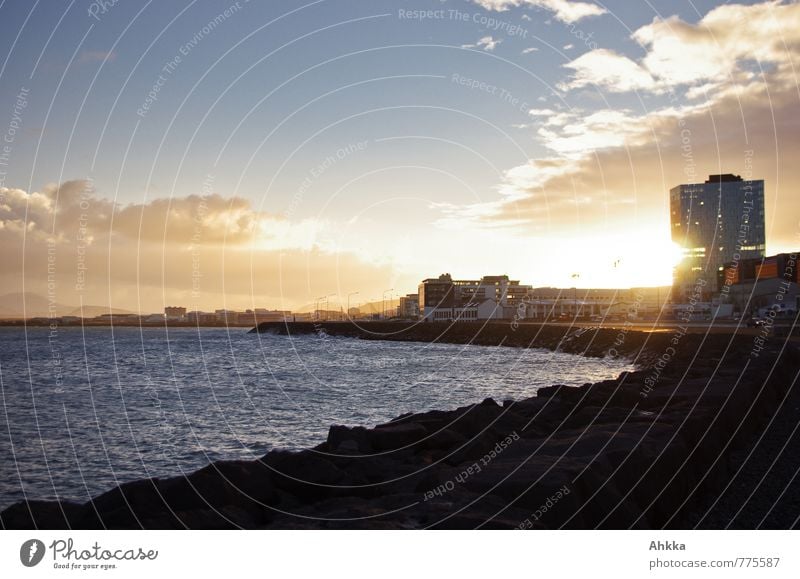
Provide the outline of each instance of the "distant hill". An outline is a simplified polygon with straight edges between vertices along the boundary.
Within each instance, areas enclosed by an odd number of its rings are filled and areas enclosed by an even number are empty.
[[[383,306],[388,310],[396,309],[399,304],[399,299],[392,299],[392,300],[369,302],[362,304],[358,304],[357,306],[362,314],[380,314],[382,311]]]
[[[381,308],[385,306],[387,310],[395,308],[399,305],[399,299],[387,300],[384,302],[380,301],[363,303],[358,303],[354,300],[350,302],[350,307],[358,307],[362,314],[377,314],[381,313]],[[311,303],[292,310],[296,313],[310,313],[315,311],[315,304]],[[335,304],[331,301],[327,309],[331,311],[339,311],[341,306],[342,312],[347,304]],[[320,301],[319,306],[319,310],[325,310],[325,301]]]
[[[11,293],[0,296],[0,318],[16,318],[45,317],[50,315],[50,304],[48,298],[39,295],[31,292],[18,292],[16,293]],[[57,302],[53,304],[55,314],[59,316],[64,315],[75,307],[69,306]]]
[[[88,305],[84,305],[81,310],[80,306],[71,310],[63,315],[74,316],[89,318],[98,316],[104,314],[128,314],[137,313],[128,310],[117,308],[111,308],[104,306]]]
[[[56,316],[76,316],[93,317],[105,313],[114,313],[118,314],[131,313],[127,310],[90,305],[83,306],[83,315],[81,309],[74,306],[56,302],[51,306],[48,298],[32,292],[17,292],[0,296],[0,319],[14,319],[38,317],[49,317],[52,313]]]

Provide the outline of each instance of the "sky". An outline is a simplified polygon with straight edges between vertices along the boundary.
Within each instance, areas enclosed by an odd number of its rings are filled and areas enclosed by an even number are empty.
[[[732,173],[765,181],[768,255],[800,248],[800,178],[796,164],[800,147],[800,5],[796,2],[493,0],[250,2],[41,1],[5,0],[0,7],[0,294],[31,291],[69,305],[89,304],[156,312],[170,304],[194,309],[299,308],[327,295],[330,303],[374,301],[415,291],[420,280],[448,272],[458,279],[504,274],[532,286],[631,287],[669,284],[677,253],[669,237],[668,190],[680,183],[702,182],[709,174]]]

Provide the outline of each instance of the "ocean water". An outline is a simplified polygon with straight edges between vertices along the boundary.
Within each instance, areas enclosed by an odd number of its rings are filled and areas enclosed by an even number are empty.
[[[255,459],[275,448],[302,449],[324,442],[330,424],[374,426],[407,412],[457,408],[490,397],[500,401],[534,396],[538,387],[557,383],[573,385],[616,377],[621,371],[633,369],[623,361],[590,359],[546,350],[362,340],[321,335],[285,336],[248,334],[246,329],[186,328],[59,328],[53,335],[48,328],[0,327],[0,509],[20,499],[68,499],[82,502],[118,484],[145,477],[177,475],[190,472],[218,459]]]

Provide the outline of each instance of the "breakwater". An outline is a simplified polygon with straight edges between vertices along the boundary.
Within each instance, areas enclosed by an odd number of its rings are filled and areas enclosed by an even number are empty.
[[[636,332],[626,325],[619,328],[580,328],[567,325],[533,324],[513,325],[507,322],[483,323],[455,323],[369,322],[266,322],[253,329],[252,333],[270,333],[289,336],[294,335],[315,334],[321,336],[337,336],[371,340],[430,342],[495,346],[539,348],[594,357],[621,356],[633,359],[639,364],[646,365],[658,349],[676,337],[681,338],[686,334],[679,331],[658,333],[652,332]]]
[[[677,330],[654,333],[593,328],[578,330],[564,326],[457,325],[373,323],[357,326],[345,323],[261,325],[258,330],[279,333],[321,333],[365,339],[413,340],[545,348],[592,356],[625,356],[636,361],[639,371],[622,373],[618,378],[575,388],[556,385],[540,389],[536,397],[519,400],[484,400],[468,406],[400,416],[373,428],[331,425],[326,441],[301,452],[272,451],[257,461],[219,461],[185,477],[139,480],[118,487],[84,504],[35,500],[15,504],[0,515],[4,528],[502,528],[511,529],[680,527],[691,511],[726,484],[732,475],[731,453],[748,445],[766,426],[796,382],[800,359],[796,346],[775,340],[754,356],[751,336],[690,334]]]

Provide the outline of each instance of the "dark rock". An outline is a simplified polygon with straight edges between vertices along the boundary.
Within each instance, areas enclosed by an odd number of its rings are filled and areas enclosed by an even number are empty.
[[[313,502],[327,498],[343,479],[346,474],[330,460],[316,453],[308,451],[294,453],[282,451],[272,451],[261,460],[272,469],[271,477],[275,486],[307,501]]]
[[[368,430],[363,427],[355,427],[351,428],[346,426],[332,425],[329,430],[327,441],[328,447],[331,451],[346,454],[356,454],[360,452],[370,452],[372,449],[370,442],[370,436]]]
[[[369,440],[371,447],[377,451],[390,451],[404,448],[412,446],[418,443],[427,437],[428,432],[421,424],[411,423],[391,424],[377,427],[369,432]]]
[[[14,504],[0,513],[0,526],[4,529],[69,529],[82,528],[86,510],[85,506],[70,502],[40,501],[22,501]]]

